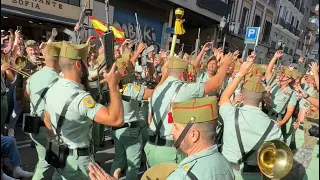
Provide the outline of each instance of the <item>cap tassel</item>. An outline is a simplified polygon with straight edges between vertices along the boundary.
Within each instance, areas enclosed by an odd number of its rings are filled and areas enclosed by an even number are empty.
[[[173,119],[172,112],[168,112],[168,123],[171,124],[173,123]]]

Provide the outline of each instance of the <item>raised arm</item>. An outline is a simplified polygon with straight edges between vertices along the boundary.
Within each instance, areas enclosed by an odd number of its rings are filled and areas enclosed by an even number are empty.
[[[227,71],[232,62],[232,54],[230,53],[226,55],[223,58],[224,63],[222,64],[218,70],[218,73],[207,81],[207,82],[204,83],[204,88],[205,90],[204,95],[206,95],[216,91],[219,90],[226,77]]]
[[[267,67],[265,77],[266,75],[266,80],[267,82],[271,79],[273,71],[272,73],[272,71],[277,60],[283,55],[283,51],[281,50],[277,51],[274,55],[274,56],[270,62]]]

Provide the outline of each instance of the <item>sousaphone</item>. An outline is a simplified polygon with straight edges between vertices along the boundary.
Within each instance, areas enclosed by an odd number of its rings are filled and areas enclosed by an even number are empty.
[[[143,175],[141,179],[142,180],[166,180],[172,172],[176,169],[178,165],[174,163],[163,163],[154,166],[148,169]]]

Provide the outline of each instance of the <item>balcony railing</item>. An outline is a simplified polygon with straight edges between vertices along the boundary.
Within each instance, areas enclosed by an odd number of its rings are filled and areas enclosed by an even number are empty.
[[[293,49],[290,49],[289,52],[290,55],[295,55],[293,53]]]
[[[278,22],[276,23],[282,26],[283,27],[285,27],[286,22],[285,21],[283,18],[279,18]]]
[[[291,32],[292,31],[291,28],[292,27],[290,23],[286,23],[285,25],[285,29],[286,29]]]
[[[291,32],[295,35],[297,29],[293,26],[292,27],[291,26],[292,30]]]
[[[271,43],[271,49],[275,49],[276,47],[277,42],[273,41]]]

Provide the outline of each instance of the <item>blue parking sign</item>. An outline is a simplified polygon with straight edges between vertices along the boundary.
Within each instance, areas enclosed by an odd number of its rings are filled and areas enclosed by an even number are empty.
[[[248,44],[256,44],[257,40],[258,42],[260,27],[247,27],[246,30],[245,39],[245,43]]]

